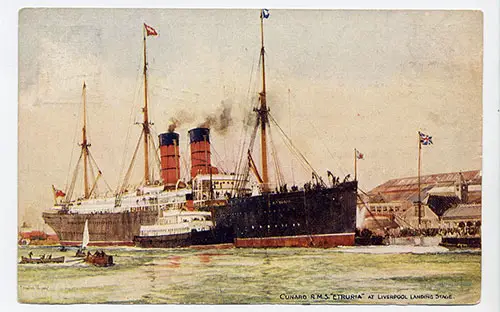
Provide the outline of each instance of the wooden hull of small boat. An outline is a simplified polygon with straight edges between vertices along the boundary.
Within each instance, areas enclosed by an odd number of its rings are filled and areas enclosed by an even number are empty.
[[[106,267],[114,265],[113,258],[113,256],[106,255],[102,256],[96,256],[90,255],[85,258],[85,262],[93,265],[102,267]]]
[[[61,257],[51,258],[40,259],[42,258],[35,258],[21,257],[21,260],[20,264],[36,264],[55,263],[64,263],[64,256]]]

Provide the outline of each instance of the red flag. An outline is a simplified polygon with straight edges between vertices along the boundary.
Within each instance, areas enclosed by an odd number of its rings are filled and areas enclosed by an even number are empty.
[[[356,151],[356,155],[357,159],[364,159],[364,154],[360,152],[357,150]]]
[[[147,34],[147,36],[157,36],[158,34],[156,30],[152,27],[144,23],[144,26],[146,30]]]
[[[64,197],[66,194],[61,190],[56,190],[55,192],[55,196],[58,197]]]

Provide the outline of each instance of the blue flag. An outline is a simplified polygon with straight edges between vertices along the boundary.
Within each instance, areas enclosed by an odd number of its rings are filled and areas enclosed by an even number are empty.
[[[432,136],[427,135],[423,133],[419,132],[420,138],[420,140],[421,144],[425,145],[429,145],[433,144],[432,140]]]
[[[262,9],[261,15],[262,17],[267,19],[268,17],[269,19],[270,14],[268,9]]]

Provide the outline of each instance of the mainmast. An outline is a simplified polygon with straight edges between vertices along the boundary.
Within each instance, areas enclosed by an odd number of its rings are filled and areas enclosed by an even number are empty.
[[[259,115],[260,120],[261,134],[261,150],[262,172],[262,192],[269,192],[269,180],[268,173],[267,152],[266,129],[266,125],[268,122],[268,111],[266,99],[266,92],[265,69],[265,55],[264,42],[263,19],[269,17],[269,13],[266,9],[262,9],[260,14],[261,26],[261,48],[262,70],[262,90],[260,94],[260,107],[257,111]]]
[[[146,42],[146,36],[147,28],[146,30],[147,25],[144,23],[143,34],[143,43],[144,65],[143,69],[144,81],[144,96],[143,119],[144,143],[144,182],[146,185],[150,184],[149,165],[149,135],[150,133],[148,115],[148,105],[147,86],[148,88],[147,79],[147,65]]]
[[[81,145],[83,157],[84,175],[84,199],[88,199],[90,195],[88,179],[88,158],[89,152],[88,148],[90,145],[87,140],[86,127],[86,85],[84,81],[83,86],[82,96],[83,98],[83,118],[82,137],[82,141]]]

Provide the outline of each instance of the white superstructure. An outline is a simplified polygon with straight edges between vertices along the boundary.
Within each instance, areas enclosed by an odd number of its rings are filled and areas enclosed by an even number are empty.
[[[141,226],[140,231],[140,236],[154,236],[171,235],[189,233],[196,230],[197,232],[210,230],[214,225],[211,219],[211,212],[195,211],[169,210],[163,212],[159,218],[157,224],[146,226]]]

